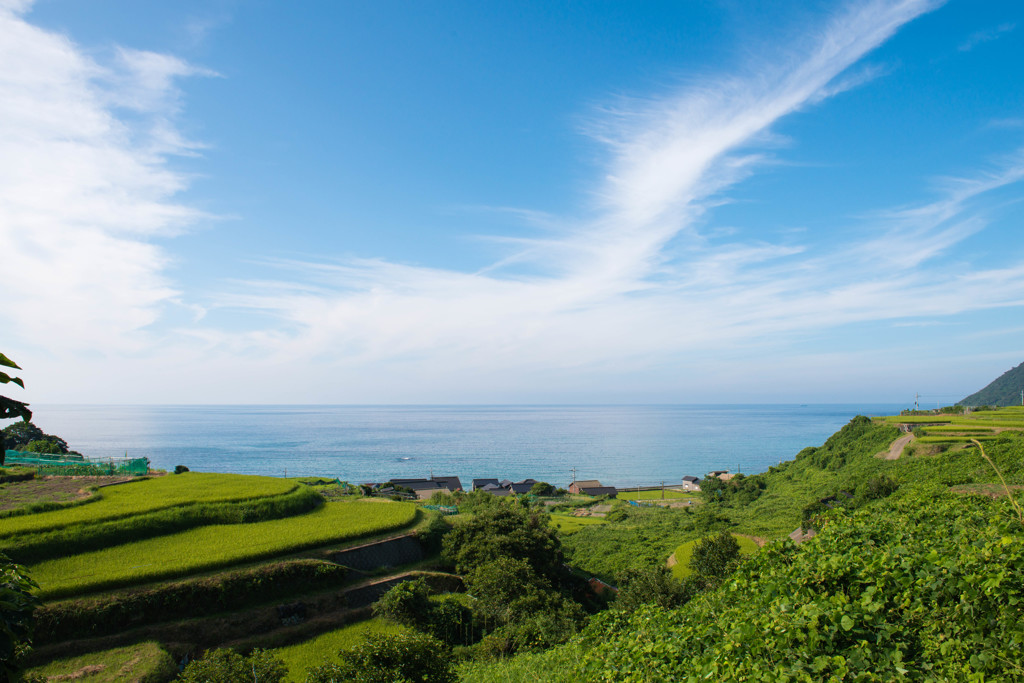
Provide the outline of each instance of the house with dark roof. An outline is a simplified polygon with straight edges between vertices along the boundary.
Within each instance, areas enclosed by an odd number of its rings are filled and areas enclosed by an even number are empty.
[[[498,479],[494,478],[485,478],[481,479],[472,479],[472,491],[480,490],[489,485],[492,485],[496,488],[500,488]]]
[[[691,475],[686,476],[682,477],[682,488],[685,490],[696,491],[700,491],[699,482],[699,478]]]
[[[400,486],[410,490],[421,500],[428,499],[435,493],[439,492],[450,493],[456,490],[461,490],[461,484],[458,477],[431,477],[431,479],[415,478],[390,479],[387,483],[395,486]]]
[[[463,490],[459,477],[455,476],[431,476],[431,481],[437,482],[442,486],[452,492]]]
[[[592,487],[581,487],[578,492],[590,496],[601,496],[606,495],[610,497],[617,497],[617,490],[615,487],[596,486]]]
[[[574,481],[569,485],[568,490],[571,493],[581,493],[581,489],[586,488],[602,487],[601,483],[597,480],[580,480],[578,481]]]
[[[536,482],[531,481],[529,483],[525,482],[511,483],[507,488],[512,492],[518,494],[526,494],[530,491]]]

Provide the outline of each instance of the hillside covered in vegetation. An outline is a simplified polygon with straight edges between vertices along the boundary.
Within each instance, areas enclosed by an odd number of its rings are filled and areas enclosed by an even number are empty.
[[[14,663],[28,669],[26,682],[88,676],[90,680],[200,681],[215,680],[307,681],[807,681],[1020,681],[1024,663],[1024,408],[1011,409],[854,419],[828,440],[759,475],[703,479],[700,493],[679,490],[622,500],[552,492],[500,498],[484,492],[441,494],[423,504],[375,497],[333,480],[273,478],[184,472],[82,490],[79,497],[32,503],[18,492],[56,486],[57,478],[0,481],[11,506],[0,510],[0,536],[6,550],[35,582],[34,651],[22,650]]]
[[[970,406],[993,406],[998,407],[1021,406],[1021,393],[1024,389],[1024,363],[1021,364],[1009,370],[979,391],[961,400],[957,405]]]
[[[715,529],[768,537],[764,548],[739,560],[729,577],[709,590],[692,592],[685,604],[667,608],[653,600],[634,609],[610,609],[590,619],[585,631],[564,646],[495,663],[466,666],[464,680],[633,681],[763,680],[768,681],[1016,681],[1024,675],[1024,495],[1024,435],[1010,428],[985,438],[984,449],[959,434],[911,447],[898,460],[881,457],[898,433],[890,421],[857,418],[823,444],[766,473],[706,488],[707,503],[687,514],[685,527],[670,527],[662,510],[627,512],[623,522],[634,526],[642,543],[661,552],[689,535]],[[573,561],[607,575],[619,563],[643,564],[645,555],[630,552],[625,534],[610,525],[579,530],[567,543]],[[798,545],[779,532],[801,526],[818,534]],[[1000,411],[1003,425],[1024,420],[1024,410]]]

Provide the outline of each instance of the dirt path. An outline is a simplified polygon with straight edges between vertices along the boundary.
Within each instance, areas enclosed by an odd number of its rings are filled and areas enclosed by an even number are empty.
[[[887,460],[895,460],[899,458],[905,447],[905,446],[915,438],[911,432],[896,439],[891,445],[888,451],[884,451],[876,455],[876,457],[883,458]]]

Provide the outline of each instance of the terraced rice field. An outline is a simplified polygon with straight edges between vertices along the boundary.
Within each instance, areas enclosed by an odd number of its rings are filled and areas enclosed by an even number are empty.
[[[65,509],[0,519],[0,538],[21,534],[55,530],[78,524],[114,520],[163,509],[198,503],[239,501],[281,495],[296,489],[300,485],[292,481],[260,476],[190,472],[178,475],[169,475],[107,487],[100,489],[100,499],[82,505]]]
[[[990,411],[981,411],[960,415],[937,414],[933,415],[889,416],[882,418],[885,423],[915,425],[914,432],[918,435],[917,442],[925,444],[936,444],[947,443],[951,444],[968,443],[973,439],[985,441],[997,438],[1000,432],[1011,430],[1024,430],[1024,407],[1008,407]]]
[[[177,577],[351,540],[404,527],[415,521],[418,511],[414,504],[357,501],[329,503],[310,513],[293,517],[256,523],[206,526],[187,531],[38,563],[30,568],[31,574],[40,586],[40,597],[50,599]]]

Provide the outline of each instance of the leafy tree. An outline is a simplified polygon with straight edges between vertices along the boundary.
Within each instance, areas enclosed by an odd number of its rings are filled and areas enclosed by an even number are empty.
[[[418,578],[413,580],[402,582],[388,590],[373,606],[375,616],[385,617],[405,625],[422,629],[428,621],[433,606],[430,600],[430,590],[423,578]]]
[[[452,599],[443,599],[436,601],[430,600],[431,590],[423,578],[403,582],[393,587],[373,605],[374,616],[384,617],[431,635],[451,645],[457,644],[466,645],[474,641],[474,630],[472,616],[467,607]]]
[[[739,545],[735,539],[730,533],[722,531],[718,535],[704,538],[698,541],[695,545],[688,565],[694,572],[698,580],[704,583],[709,587],[716,585],[733,571],[741,555]]]
[[[564,642],[577,631],[585,616],[582,607],[553,588],[548,579],[537,574],[524,558],[499,557],[490,563],[478,566],[464,577],[469,593],[477,599],[472,603],[474,611],[484,620],[485,625],[495,625],[499,627],[484,648],[495,654],[508,654],[518,650],[543,648]]]
[[[28,408],[28,404],[0,395],[0,419],[13,419],[19,417],[26,422],[31,421],[32,413]],[[0,370],[0,384],[14,383],[23,388],[24,384],[23,380]],[[19,370],[22,369],[5,355],[0,352],[0,366]],[[4,464],[6,452],[6,445],[2,434],[0,434],[0,467]]]
[[[416,537],[423,548],[425,553],[429,555],[439,552],[441,548],[443,537],[451,530],[451,526],[447,523],[441,515],[435,514],[430,517],[427,524],[422,528],[415,532]]]
[[[716,477],[709,476],[702,479],[699,484],[702,497],[709,502],[717,501],[721,499],[726,495],[727,483]]]
[[[30,442],[24,449],[26,452],[42,454],[61,454],[62,452],[58,444],[49,440],[40,439]]]
[[[550,582],[536,573],[524,558],[498,557],[492,562],[477,566],[464,577],[467,589],[477,600],[474,605],[479,612],[493,622],[505,623],[513,619],[516,613],[537,611],[545,601],[546,595],[551,589]]]
[[[336,664],[326,664],[310,669],[307,674],[306,683],[453,683],[457,680],[444,644],[429,635],[414,632],[395,634],[367,634],[361,644],[350,650],[342,650],[339,654],[341,661]]]
[[[629,567],[616,575],[618,591],[614,606],[618,609],[630,612],[645,604],[653,604],[666,609],[677,607],[689,601],[696,591],[696,585],[688,578],[681,582],[675,578],[667,567],[658,565],[638,569]]]
[[[244,656],[230,649],[225,648],[210,651],[201,659],[190,662],[175,680],[181,683],[279,683],[288,674],[284,662],[265,650],[254,650],[249,656]]]
[[[491,563],[502,557],[524,559],[538,575],[552,579],[556,578],[562,569],[563,557],[561,546],[556,530],[548,524],[548,515],[503,501],[490,507],[481,507],[474,517],[455,527],[445,537],[443,543],[443,554],[456,565],[457,572],[466,574],[483,565]]]
[[[38,586],[27,574],[24,568],[14,563],[0,552],[0,680],[10,680],[19,668],[17,664],[18,657],[28,651],[33,626],[32,613],[38,601],[31,591]]]
[[[555,494],[555,489],[551,484],[544,482],[538,482],[531,487],[530,494],[538,496],[551,496]]]

